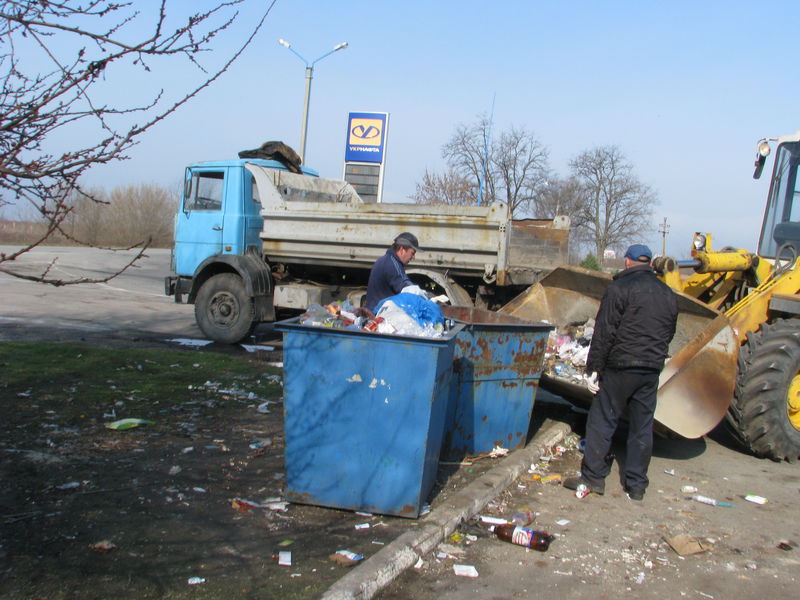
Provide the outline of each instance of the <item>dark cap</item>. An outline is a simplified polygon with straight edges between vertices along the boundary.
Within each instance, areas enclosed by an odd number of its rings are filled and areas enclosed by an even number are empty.
[[[633,244],[626,250],[625,257],[638,262],[650,262],[652,259],[652,252],[646,245],[640,244]]]
[[[407,232],[403,232],[395,238],[394,243],[400,246],[411,248],[416,251],[420,251],[419,244],[417,237],[411,233]]]

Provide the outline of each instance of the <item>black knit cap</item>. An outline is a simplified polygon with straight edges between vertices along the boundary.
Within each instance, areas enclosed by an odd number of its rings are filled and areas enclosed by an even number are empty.
[[[403,232],[395,238],[394,243],[405,247],[412,248],[416,251],[420,251],[419,244],[417,237],[411,233],[407,232]]]

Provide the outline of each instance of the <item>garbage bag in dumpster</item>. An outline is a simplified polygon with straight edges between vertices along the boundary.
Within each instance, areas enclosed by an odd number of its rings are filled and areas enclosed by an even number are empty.
[[[286,498],[292,502],[416,518],[434,484],[444,431],[455,339],[462,326],[458,325],[440,338],[423,338],[301,325],[295,319],[277,323],[275,328],[284,334],[284,382]]]
[[[525,444],[540,376],[543,368],[548,336],[554,326],[544,323],[534,323],[511,316],[477,308],[459,307],[443,307],[444,316],[465,325],[457,335],[444,446],[442,452],[443,457],[450,459],[491,451],[497,445],[511,450]]]

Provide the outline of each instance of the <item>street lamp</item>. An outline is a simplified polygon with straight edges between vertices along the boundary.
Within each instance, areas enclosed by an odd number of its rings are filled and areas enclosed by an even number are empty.
[[[309,105],[310,99],[311,81],[313,77],[313,70],[315,64],[336,51],[343,50],[348,46],[348,42],[343,42],[335,46],[329,51],[311,62],[307,60],[290,45],[290,43],[283,39],[279,39],[279,44],[285,47],[293,53],[303,61],[306,67],[306,76],[305,97],[301,130],[300,157],[304,162],[308,122]]]

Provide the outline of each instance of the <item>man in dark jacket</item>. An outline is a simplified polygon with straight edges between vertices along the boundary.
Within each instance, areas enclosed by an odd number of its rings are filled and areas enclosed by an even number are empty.
[[[373,312],[379,302],[385,298],[399,293],[405,287],[414,285],[405,272],[405,267],[414,257],[419,249],[417,237],[407,231],[398,235],[386,253],[375,262],[371,270],[368,283],[365,307]]]
[[[616,275],[601,300],[587,361],[587,373],[599,375],[599,389],[591,405],[587,421],[584,455],[581,467],[581,476],[565,480],[564,486],[575,490],[582,483],[592,492],[603,494],[612,461],[609,454],[612,439],[621,417],[627,408],[629,422],[623,484],[628,496],[634,500],[642,500],[649,481],[647,475],[653,444],[652,430],[659,376],[668,353],[668,346],[675,333],[677,317],[677,299],[672,290],[657,278],[650,264],[652,253],[646,245],[634,244],[625,253],[625,269]]]

